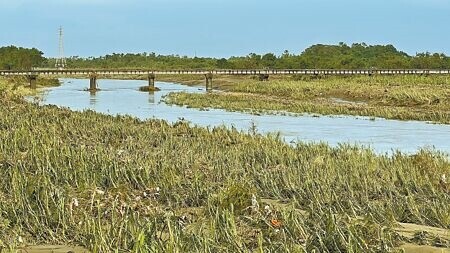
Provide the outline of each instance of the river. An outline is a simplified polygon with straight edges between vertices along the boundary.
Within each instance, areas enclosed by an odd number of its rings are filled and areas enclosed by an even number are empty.
[[[213,109],[203,110],[168,105],[163,102],[163,97],[169,93],[178,91],[191,92],[205,92],[204,86],[194,87],[173,83],[159,82],[155,85],[162,90],[152,94],[138,91],[139,87],[147,85],[147,81],[133,80],[99,80],[98,85],[101,90],[93,94],[86,91],[90,80],[76,79],[61,79],[62,86],[44,89],[39,95],[28,99],[38,101],[41,105],[50,104],[69,108],[73,110],[83,110],[90,109],[101,113],[112,114],[127,114],[143,119],[162,119],[173,122],[183,119],[200,126],[216,126],[223,125],[247,131],[254,125],[259,133],[279,132],[286,142],[293,143],[298,141],[309,142],[325,142],[333,146],[343,143],[354,144],[372,148],[376,153],[391,153],[396,150],[406,153],[414,153],[423,148],[435,149],[450,154],[450,125],[437,124],[415,121],[404,121],[380,119],[371,120],[367,117],[339,116],[322,116],[318,117],[313,115],[292,116],[278,115],[257,115]]]

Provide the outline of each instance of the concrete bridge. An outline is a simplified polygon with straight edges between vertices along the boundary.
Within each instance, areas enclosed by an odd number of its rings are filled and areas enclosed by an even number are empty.
[[[144,70],[123,70],[93,69],[41,69],[43,70],[20,71],[4,70],[0,70],[0,76],[24,76],[28,77],[31,88],[36,88],[36,80],[39,75],[60,77],[71,76],[89,76],[90,82],[89,90],[93,91],[97,91],[97,77],[102,76],[114,75],[116,76],[143,75],[147,76],[148,80],[149,90],[154,90],[155,79],[157,75],[201,75],[205,77],[206,90],[212,90],[212,80],[214,75],[257,75],[261,81],[268,80],[270,75],[334,75],[338,76],[355,75],[440,75],[450,75],[450,70],[413,69],[386,69],[352,70],[316,69],[277,69],[263,70],[251,69],[229,70],[170,70],[166,71]]]

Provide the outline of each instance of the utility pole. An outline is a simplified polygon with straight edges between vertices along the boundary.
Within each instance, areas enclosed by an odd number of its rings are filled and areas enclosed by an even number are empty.
[[[63,29],[61,26],[59,29],[59,55],[56,61],[55,67],[60,70],[65,68],[66,66],[66,60],[64,56],[64,46],[63,33]]]

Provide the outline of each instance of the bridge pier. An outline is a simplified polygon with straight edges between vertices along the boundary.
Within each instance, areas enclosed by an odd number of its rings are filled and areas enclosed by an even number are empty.
[[[34,74],[29,75],[27,76],[29,81],[30,87],[32,89],[36,89],[37,87],[36,82],[37,84],[37,79],[38,75]]]
[[[209,74],[205,74],[206,90],[208,91],[212,90],[213,82],[212,84],[213,74],[211,73],[207,73]]]
[[[155,74],[151,73],[149,74],[148,75],[148,85],[149,91],[155,91]]]
[[[258,78],[260,82],[261,81],[269,81],[269,75],[267,74],[259,74]]]
[[[97,74],[94,72],[93,72],[89,75],[90,79],[90,84],[89,91],[94,92],[98,90],[97,85]]]

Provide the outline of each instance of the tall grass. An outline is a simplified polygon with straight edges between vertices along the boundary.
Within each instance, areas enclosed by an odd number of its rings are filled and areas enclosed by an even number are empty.
[[[315,113],[327,115],[344,114],[349,115],[372,116],[392,119],[432,121],[446,124],[450,124],[450,83],[447,76],[359,76],[355,77],[326,77],[309,80],[275,80],[268,82],[262,82],[247,80],[238,82],[221,88],[228,92],[222,93],[196,94],[170,93],[166,100],[169,103],[199,108],[220,108],[232,110],[277,113],[281,110],[295,113]]]
[[[413,155],[396,154],[392,156],[379,156],[368,150],[346,145],[333,148],[323,144],[299,144],[292,146],[286,144],[276,136],[263,136],[219,128],[199,128],[182,121],[172,125],[160,120],[143,121],[127,116],[105,116],[90,111],[76,112],[51,106],[40,107],[2,93],[0,103],[0,250],[25,244],[75,244],[87,247],[94,252],[226,252],[391,252],[405,240],[396,230],[398,222],[414,223],[450,230],[450,163],[445,155],[425,150]],[[449,247],[448,237],[428,243]]]
[[[29,88],[29,82],[26,77],[16,76],[18,77],[11,77],[7,78],[3,77],[0,77],[0,92],[5,93],[17,95],[29,95],[33,94],[37,91]],[[38,78],[37,81],[37,86],[42,87],[50,87],[59,86],[60,84],[58,79],[50,78]]]

